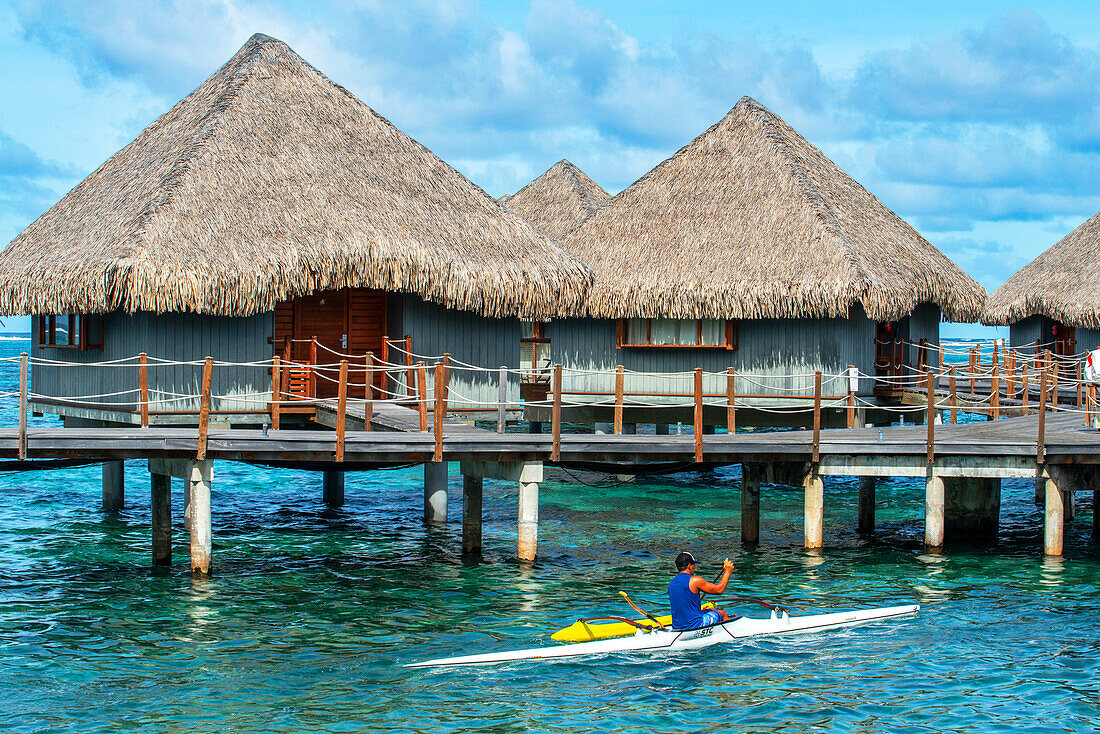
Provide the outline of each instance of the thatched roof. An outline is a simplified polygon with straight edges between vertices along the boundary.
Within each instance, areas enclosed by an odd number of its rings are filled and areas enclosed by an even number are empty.
[[[982,322],[991,325],[1007,325],[1034,315],[1044,315],[1070,326],[1100,330],[1100,282],[1096,281],[1100,269],[1100,212],[1079,226],[1016,273],[989,296]]]
[[[557,240],[565,233],[587,218],[612,197],[582,171],[564,158],[513,195],[501,197],[499,201],[507,206],[552,240]]]
[[[574,311],[582,301],[590,278],[588,270],[475,185],[276,40],[257,34],[223,67],[84,180],[0,252],[0,314],[129,311],[187,311],[223,315],[244,315],[270,310],[279,301],[318,290],[351,286],[410,292],[439,304],[489,315],[552,316]]]
[[[561,240],[562,246],[588,264],[597,278],[590,291],[589,310],[596,317],[756,318],[846,316],[853,304],[861,303],[872,320],[896,319],[911,312],[921,302],[935,302],[950,320],[974,320],[980,315],[985,293],[976,282],[773,113],[746,96],[723,119],[615,197]]]

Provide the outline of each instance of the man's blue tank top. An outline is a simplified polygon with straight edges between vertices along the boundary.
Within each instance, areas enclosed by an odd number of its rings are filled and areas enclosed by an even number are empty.
[[[686,573],[679,573],[669,582],[668,593],[670,602],[672,621],[672,626],[677,629],[693,629],[702,625],[703,615],[700,604],[700,597],[698,593],[690,591],[689,584],[692,577]]]

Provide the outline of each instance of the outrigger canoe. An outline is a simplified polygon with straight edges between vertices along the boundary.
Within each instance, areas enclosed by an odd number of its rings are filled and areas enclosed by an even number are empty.
[[[694,650],[753,637],[814,633],[915,614],[919,609],[919,604],[892,607],[792,617],[785,609],[773,608],[769,618],[738,617],[729,621],[690,630],[637,626],[632,636],[537,648],[431,660],[404,665],[410,668],[444,666],[479,665],[524,660],[558,659],[619,653],[645,652],[660,653]],[[626,625],[630,620],[622,620]]]

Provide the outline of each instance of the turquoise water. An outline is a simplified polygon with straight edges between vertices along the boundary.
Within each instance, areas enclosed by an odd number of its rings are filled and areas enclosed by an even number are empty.
[[[459,556],[461,497],[452,491],[448,525],[430,530],[421,524],[421,473],[416,469],[348,475],[346,506],[337,512],[324,509],[317,475],[219,463],[213,484],[215,577],[201,582],[189,579],[184,530],[175,531],[175,564],[167,574],[150,571],[148,475],[139,463],[127,464],[127,510],[113,518],[99,511],[99,469],[0,475],[0,729],[7,731],[291,732],[308,731],[839,731],[1092,731],[1100,713],[1098,552],[1089,539],[1089,506],[1067,528],[1066,561],[1042,560],[1041,515],[1028,482],[1004,482],[1001,543],[996,549],[954,548],[941,557],[922,554],[922,484],[896,480],[879,484],[878,536],[870,542],[855,535],[856,483],[826,480],[825,551],[810,554],[801,549],[801,492],[767,485],[762,492],[761,545],[750,551],[738,545],[739,472],[732,470],[644,479],[634,484],[593,486],[553,479],[541,487],[540,561],[529,569],[514,563],[516,490],[509,484],[485,480],[485,556],[477,563]],[[916,602],[924,606],[917,618],[800,638],[758,641],[666,657],[615,656],[584,661],[518,663],[489,668],[425,671],[400,668],[405,661],[547,644],[550,631],[586,615],[629,612],[617,598],[621,588],[652,609],[661,607],[672,555],[692,548],[709,574],[729,555],[737,566],[731,591],[786,602],[808,612]],[[11,384],[11,368],[0,364],[0,381]],[[182,516],[178,483],[174,492],[176,521]],[[21,351],[21,343],[2,342],[2,352]]]

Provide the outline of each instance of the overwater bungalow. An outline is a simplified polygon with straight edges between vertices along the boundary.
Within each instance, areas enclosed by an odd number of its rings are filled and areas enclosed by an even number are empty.
[[[499,201],[511,209],[552,240],[558,240],[567,232],[589,217],[610,200],[612,196],[571,162],[563,159],[514,194],[501,197]]]
[[[1100,268],[1097,247],[1100,243],[1100,212],[1072,231],[1017,272],[989,296],[983,318],[983,324],[1009,326],[1011,347],[1026,353],[1048,350],[1057,355],[1067,356],[1100,347],[1100,287],[1095,276]]]
[[[256,34],[228,63],[86,178],[0,252],[0,313],[34,315],[33,356],[83,367],[34,363],[32,410],[60,415],[75,426],[86,420],[137,423],[135,370],[112,369],[114,361],[146,352],[152,423],[194,422],[198,387],[205,355],[224,363],[213,375],[214,415],[228,424],[260,422],[272,390],[270,363],[274,354],[302,363],[334,363],[343,354],[385,353],[384,335],[397,336],[423,356],[447,353],[470,363],[517,366],[521,320],[558,318],[581,309],[590,279],[589,269],[275,38]],[[497,385],[467,371],[455,375],[452,387],[468,397],[497,400]],[[288,386],[303,397],[335,395],[336,383],[324,376]]]
[[[619,366],[642,373],[682,373],[700,367],[712,374],[734,368],[739,374],[787,376],[779,381],[744,382],[740,392],[781,395],[808,394],[816,369],[835,376],[852,364],[864,373],[896,378],[912,376],[921,359],[916,344],[938,345],[940,320],[971,321],[979,317],[986,293],[974,280],[780,118],[753,99],[745,97],[724,118],[562,235],[560,245],[591,268],[595,278],[586,303],[586,317],[553,320],[539,327],[552,360],[577,369],[607,371]],[[578,394],[608,392],[607,376],[575,374],[569,387]],[[633,374],[627,392],[668,392],[668,378]],[[723,376],[710,374],[706,392],[721,394],[726,390]],[[530,222],[540,221],[552,215],[524,210]],[[858,391],[871,397],[876,389],[865,379]]]

